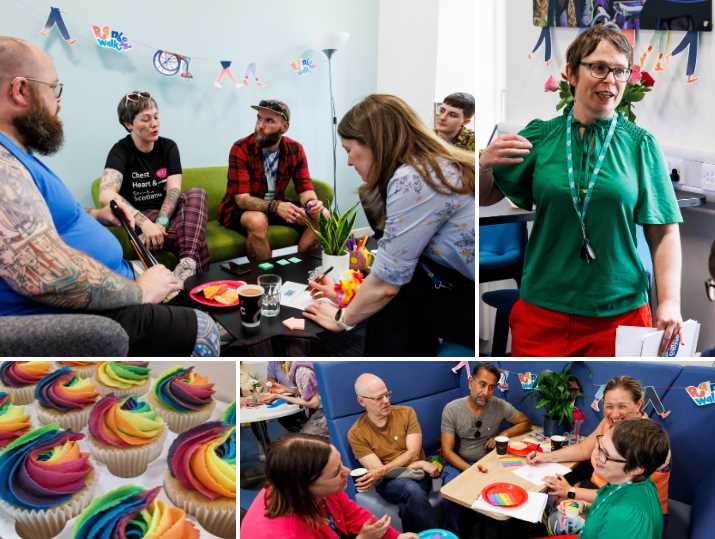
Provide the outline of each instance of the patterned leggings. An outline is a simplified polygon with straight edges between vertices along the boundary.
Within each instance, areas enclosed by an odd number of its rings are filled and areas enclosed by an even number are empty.
[[[208,270],[210,260],[206,238],[206,230],[208,214],[206,190],[200,188],[191,188],[179,196],[176,208],[169,224],[165,241],[165,249],[177,253],[180,259],[187,257],[196,260],[197,272],[203,272]],[[157,218],[160,210],[147,210],[142,212],[145,216],[153,221]]]

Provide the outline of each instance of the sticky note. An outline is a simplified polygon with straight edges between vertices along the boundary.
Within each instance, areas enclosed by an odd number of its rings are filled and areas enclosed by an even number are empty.
[[[274,267],[273,264],[272,264],[268,262],[264,262],[259,264],[258,263],[258,268],[265,271],[265,270],[269,270],[273,268]]]
[[[300,263],[302,260],[300,258],[296,257],[292,257],[288,259],[288,260],[293,263]]]
[[[284,266],[290,264],[290,263],[288,260],[284,259],[279,259],[281,260],[277,260],[277,264]]]

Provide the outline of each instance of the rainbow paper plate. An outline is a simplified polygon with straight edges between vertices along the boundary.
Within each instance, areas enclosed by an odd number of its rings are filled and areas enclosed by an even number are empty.
[[[441,529],[430,529],[421,532],[416,535],[421,539],[459,539],[455,534],[449,531]]]
[[[489,484],[482,491],[482,496],[487,503],[496,507],[514,508],[519,506],[526,502],[528,498],[528,494],[525,489],[515,484],[502,482]]]

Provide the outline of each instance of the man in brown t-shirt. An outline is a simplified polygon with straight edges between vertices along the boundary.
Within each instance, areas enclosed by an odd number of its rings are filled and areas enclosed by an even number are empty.
[[[437,466],[423,459],[421,430],[414,409],[406,406],[390,406],[390,393],[382,379],[372,374],[366,373],[356,378],[355,387],[358,403],[365,408],[365,413],[357,420],[348,433],[348,440],[356,457],[369,472],[355,483],[357,489],[363,491],[375,486],[378,493],[388,502],[398,505],[404,531],[417,532],[437,527],[437,519],[429,502],[429,494],[432,489],[432,478],[438,474]]]

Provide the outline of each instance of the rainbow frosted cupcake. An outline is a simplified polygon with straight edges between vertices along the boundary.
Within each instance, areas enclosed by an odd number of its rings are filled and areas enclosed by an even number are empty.
[[[70,367],[74,370],[83,378],[93,378],[95,374],[98,362],[94,361],[55,361],[57,368]]]
[[[7,361],[0,364],[0,390],[7,392],[10,396],[13,403],[17,405],[29,404],[33,401],[35,385],[41,378],[49,373],[51,369],[51,363],[47,361],[29,361],[25,362],[15,361]]]
[[[127,485],[114,490],[96,499],[82,512],[75,525],[73,539],[121,539],[199,539],[199,531],[186,518],[184,511],[157,499],[160,487],[147,490],[137,486]]]
[[[113,475],[121,477],[135,477],[144,473],[151,462],[160,456],[167,430],[161,417],[145,402],[137,400],[133,397],[116,398],[113,394],[103,398],[95,405],[89,418],[89,435],[88,440],[90,451],[95,459],[105,464]]]
[[[35,399],[39,402],[36,408],[38,421],[42,424],[56,423],[64,428],[79,432],[86,426],[93,405],[99,396],[91,379],[81,378],[71,367],[63,367],[40,379],[35,388]]]
[[[11,403],[10,398],[8,394],[0,391],[0,450],[12,441],[31,429],[31,418],[26,414],[24,406],[16,406]]]
[[[235,537],[236,517],[236,428],[219,421],[202,424],[179,435],[171,445],[168,457],[169,470],[165,473],[164,484],[165,492],[173,503],[195,517],[204,528],[211,533],[226,538]]]
[[[89,461],[89,455],[80,451],[77,441],[85,437],[81,434],[64,430],[54,424],[40,427],[23,435],[9,444],[0,454],[0,507],[14,519],[17,533],[25,539],[48,539],[60,533],[67,521],[79,514],[91,502],[95,473]]]
[[[227,408],[224,413],[222,420],[224,422],[234,426],[236,426],[236,402],[232,401]]]
[[[180,433],[207,421],[210,417],[216,403],[212,397],[214,392],[213,387],[206,377],[194,371],[194,367],[184,368],[177,367],[163,373],[155,382],[148,399],[173,432]]]
[[[112,361],[110,362],[102,362],[97,366],[95,377],[97,385],[97,389],[101,395],[105,396],[113,393],[116,397],[131,396],[139,397],[147,393],[150,387],[150,369],[147,362],[133,361]]]

